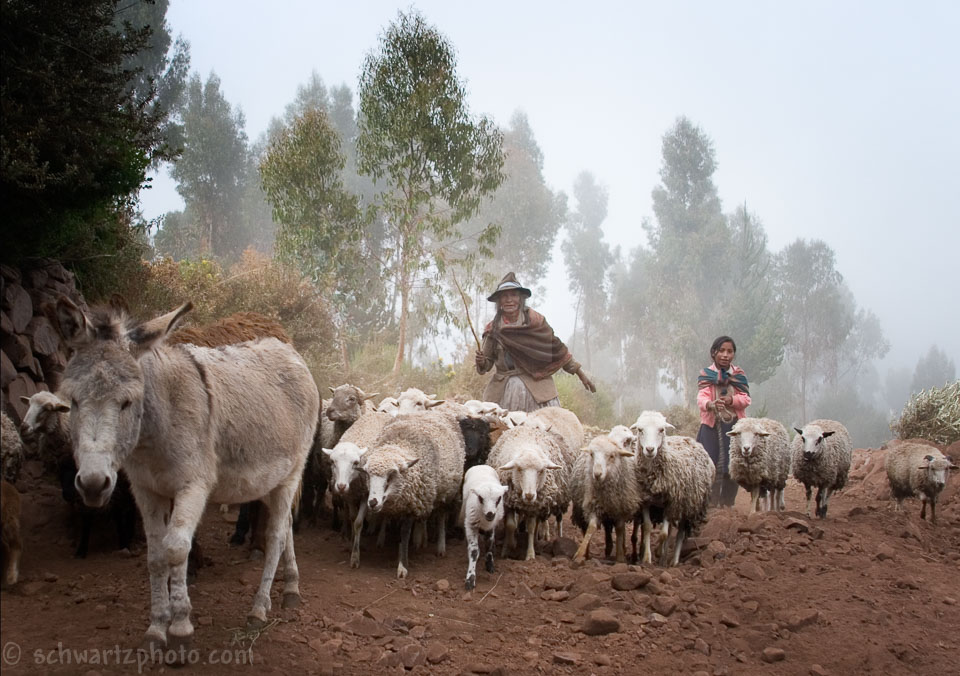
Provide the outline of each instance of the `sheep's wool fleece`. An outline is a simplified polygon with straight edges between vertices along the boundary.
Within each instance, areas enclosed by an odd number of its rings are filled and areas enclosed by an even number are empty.
[[[509,487],[505,497],[505,508],[524,515],[535,515],[542,519],[548,516],[561,506],[566,507],[569,500],[569,466],[565,463],[563,450],[557,436],[542,429],[522,425],[506,431],[500,437],[488,457],[487,464],[496,469],[515,459],[522,468],[526,460],[534,455],[539,458],[545,456],[550,462],[561,465],[561,469],[547,470],[542,488],[538,490],[537,499],[532,503],[526,503],[521,498],[519,487],[513,485],[511,470],[498,471],[502,483]]]
[[[749,457],[744,457],[740,450],[741,446],[741,436],[731,436],[729,476],[748,491],[758,486],[767,489],[781,488],[785,485],[790,469],[790,457],[789,438],[786,430],[782,424],[772,419],[746,417],[737,421],[733,428],[734,432],[752,431],[756,433],[763,432],[769,436],[757,438],[757,446]]]
[[[834,431],[833,435],[824,439],[822,443],[823,448],[816,458],[808,460],[803,457],[803,440],[801,435],[795,435],[791,445],[793,472],[795,479],[806,486],[814,486],[836,490],[842,489],[846,483],[852,459],[852,443],[848,432],[844,425],[834,420],[820,419],[809,422],[807,426],[816,425],[824,432]]]
[[[655,458],[638,457],[637,466],[641,489],[645,498],[649,497],[652,503],[664,507],[664,518],[676,523],[687,523],[692,530],[705,520],[709,495],[716,471],[714,464],[701,444],[690,438],[682,436],[670,436],[665,438],[663,446]]]
[[[16,482],[23,461],[24,451],[21,438],[14,422],[5,412],[0,412],[2,419],[2,440],[2,451],[0,451],[0,463],[2,463],[2,474],[4,479],[12,483]]]
[[[582,529],[586,528],[590,515],[595,514],[601,519],[610,519],[621,521],[632,519],[640,506],[640,497],[636,475],[636,457],[616,456],[616,463],[608,467],[607,476],[603,482],[596,480],[592,472],[591,453],[586,449],[580,452],[573,466],[570,479],[570,492],[574,510],[574,524]],[[596,444],[619,449],[618,445],[609,438],[600,436],[591,440],[588,450]]]
[[[915,442],[899,442],[892,446],[888,452],[886,459],[886,466],[890,487],[894,498],[901,499],[912,497],[919,497],[921,493],[930,498],[936,497],[941,489],[929,482],[927,472],[919,468],[929,462],[925,459],[928,455],[934,458],[934,462],[938,460],[949,461],[939,450],[926,444]]]

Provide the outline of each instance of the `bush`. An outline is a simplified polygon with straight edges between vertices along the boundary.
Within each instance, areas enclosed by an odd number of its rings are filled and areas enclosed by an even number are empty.
[[[569,374],[560,370],[554,377],[558,389],[560,402],[562,406],[574,412],[585,426],[591,426],[607,430],[618,423],[614,411],[613,400],[609,393],[606,385],[600,381],[596,381],[597,393],[591,393],[586,390],[577,376]]]
[[[675,404],[665,409],[664,414],[668,422],[674,425],[676,429],[670,435],[685,436],[696,438],[699,431],[700,423],[700,415],[698,409],[685,406],[681,404]]]
[[[901,413],[899,418],[889,426],[898,439],[920,438],[942,445],[949,445],[960,440],[960,380],[942,387],[929,389],[913,394]]]

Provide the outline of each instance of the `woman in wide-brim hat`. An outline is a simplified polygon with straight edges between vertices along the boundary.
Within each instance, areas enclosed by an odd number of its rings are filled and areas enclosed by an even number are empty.
[[[532,292],[518,282],[514,273],[510,271],[487,299],[496,304],[497,311],[493,320],[485,326],[481,348],[476,354],[476,368],[481,375],[495,368],[494,374],[484,390],[483,400],[497,402],[502,407],[509,410],[531,411],[546,406],[559,406],[558,392],[552,377],[559,369],[578,376],[586,389],[593,393],[597,389],[565,345],[557,336],[541,314],[525,306]]]

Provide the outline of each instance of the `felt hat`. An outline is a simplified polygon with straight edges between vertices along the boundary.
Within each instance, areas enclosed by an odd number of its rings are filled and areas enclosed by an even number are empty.
[[[501,292],[509,290],[516,290],[523,296],[528,298],[532,295],[530,290],[522,286],[517,280],[514,272],[508,272],[498,285],[496,289],[486,300],[494,303]]]

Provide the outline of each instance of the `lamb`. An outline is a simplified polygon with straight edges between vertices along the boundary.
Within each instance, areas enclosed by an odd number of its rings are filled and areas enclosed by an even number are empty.
[[[768,418],[754,418],[746,417],[737,421],[728,435],[731,439],[729,472],[731,478],[751,494],[750,514],[760,509],[761,489],[769,496],[769,509],[783,509],[783,490],[790,472],[790,441],[783,424]]]
[[[627,426],[621,425],[615,425],[606,436],[623,449],[630,450],[633,456],[633,448],[636,438],[632,431]]]
[[[486,541],[485,554],[485,567],[488,573],[495,573],[494,556],[495,532],[504,514],[503,494],[507,491],[507,487],[501,484],[496,470],[486,465],[476,465],[467,470],[463,481],[461,509],[458,521],[464,526],[466,536],[468,556],[468,564],[465,582],[465,590],[473,590],[476,585],[476,565],[481,553],[477,536],[482,534]]]
[[[445,400],[437,400],[435,394],[426,394],[421,390],[417,388],[409,388],[401,393],[397,401],[398,415],[403,415],[423,412],[435,407],[445,404]]]
[[[509,413],[494,402],[485,402],[477,400],[468,400],[462,404],[467,409],[474,415],[478,416],[489,415],[493,415],[501,417]]]
[[[501,481],[508,486],[505,501],[505,522],[506,534],[503,556],[516,545],[515,533],[519,516],[525,517],[528,540],[525,560],[533,560],[535,556],[534,543],[538,521],[547,519],[554,514],[560,521],[569,501],[569,467],[565,460],[565,450],[559,436],[535,426],[522,425],[504,432],[494,446],[486,463],[497,469]]]
[[[2,580],[5,585],[11,586],[16,584],[19,578],[19,564],[22,552],[22,543],[20,531],[21,498],[15,487],[5,479],[0,482],[0,529],[0,555],[3,561]]]
[[[581,562],[588,556],[590,541],[599,524],[604,526],[606,541],[605,555],[610,555],[610,529],[615,526],[617,535],[616,562],[626,562],[625,541],[626,522],[633,519],[640,505],[640,497],[636,477],[636,459],[632,449],[623,447],[618,441],[624,439],[619,430],[615,438],[600,436],[594,437],[578,456],[571,471],[570,490],[573,506],[573,523],[583,530],[584,536],[574,558],[574,562]]]
[[[516,427],[522,424],[526,421],[527,415],[526,411],[509,411],[501,418],[506,424],[508,428]]]
[[[852,444],[847,430],[840,422],[822,419],[810,422],[801,429],[795,428],[797,435],[793,440],[791,450],[794,478],[804,485],[806,494],[806,516],[810,516],[812,487],[816,486],[818,490],[816,497],[816,516],[826,518],[829,499],[832,493],[845,487],[852,459]]]
[[[445,555],[445,512],[457,500],[461,486],[465,456],[462,439],[454,422],[449,416],[425,413],[412,416],[400,416],[386,425],[374,444],[368,451],[361,466],[368,479],[368,510],[382,518],[397,518],[401,520],[401,538],[397,571],[398,578],[405,578],[408,571],[408,556],[410,536],[414,523],[425,520],[435,513],[441,526],[438,530],[437,556]]]
[[[377,405],[375,410],[387,413],[395,417],[399,414],[399,407],[398,409],[399,402],[397,398],[388,396],[383,398],[379,404]]]
[[[0,468],[2,468],[2,478],[7,481],[15,483],[19,475],[24,458],[24,447],[16,425],[6,412],[0,412],[0,431],[2,446],[0,446]]]
[[[54,393],[42,391],[22,400],[29,406],[21,425],[21,432],[25,441],[36,448],[44,467],[59,477],[63,499],[80,513],[81,528],[75,558],[84,558],[88,555],[90,535],[95,517],[102,510],[84,505],[76,486],[77,469],[69,430],[70,424],[70,407]],[[120,470],[117,475],[117,484],[109,504],[109,512],[117,528],[118,540],[118,549],[128,549],[133,540],[137,523],[137,509],[126,475]]]
[[[677,565],[684,539],[698,528],[706,519],[709,497],[716,470],[703,446],[688,437],[666,435],[666,430],[674,428],[659,411],[643,411],[630,429],[636,434],[638,483],[644,512],[644,562],[650,562],[650,513],[654,505],[662,506],[665,525],[675,530],[672,564],[668,544],[665,540],[661,551],[660,566]]]
[[[363,416],[347,430],[334,448],[322,448],[322,452],[329,460],[331,467],[332,494],[346,506],[348,517],[352,526],[352,548],[350,565],[353,569],[359,567],[359,544],[367,508],[367,498],[368,490],[366,476],[360,469],[364,455],[386,425],[394,417],[385,413],[373,412]]]
[[[919,497],[922,503],[920,515],[921,519],[926,519],[926,506],[930,503],[931,523],[936,525],[936,504],[940,493],[946,485],[948,470],[956,470],[957,466],[936,448],[922,443],[908,441],[895,444],[888,452],[886,459],[886,468],[892,494],[896,501],[896,510],[901,512],[903,500],[908,497]]]

